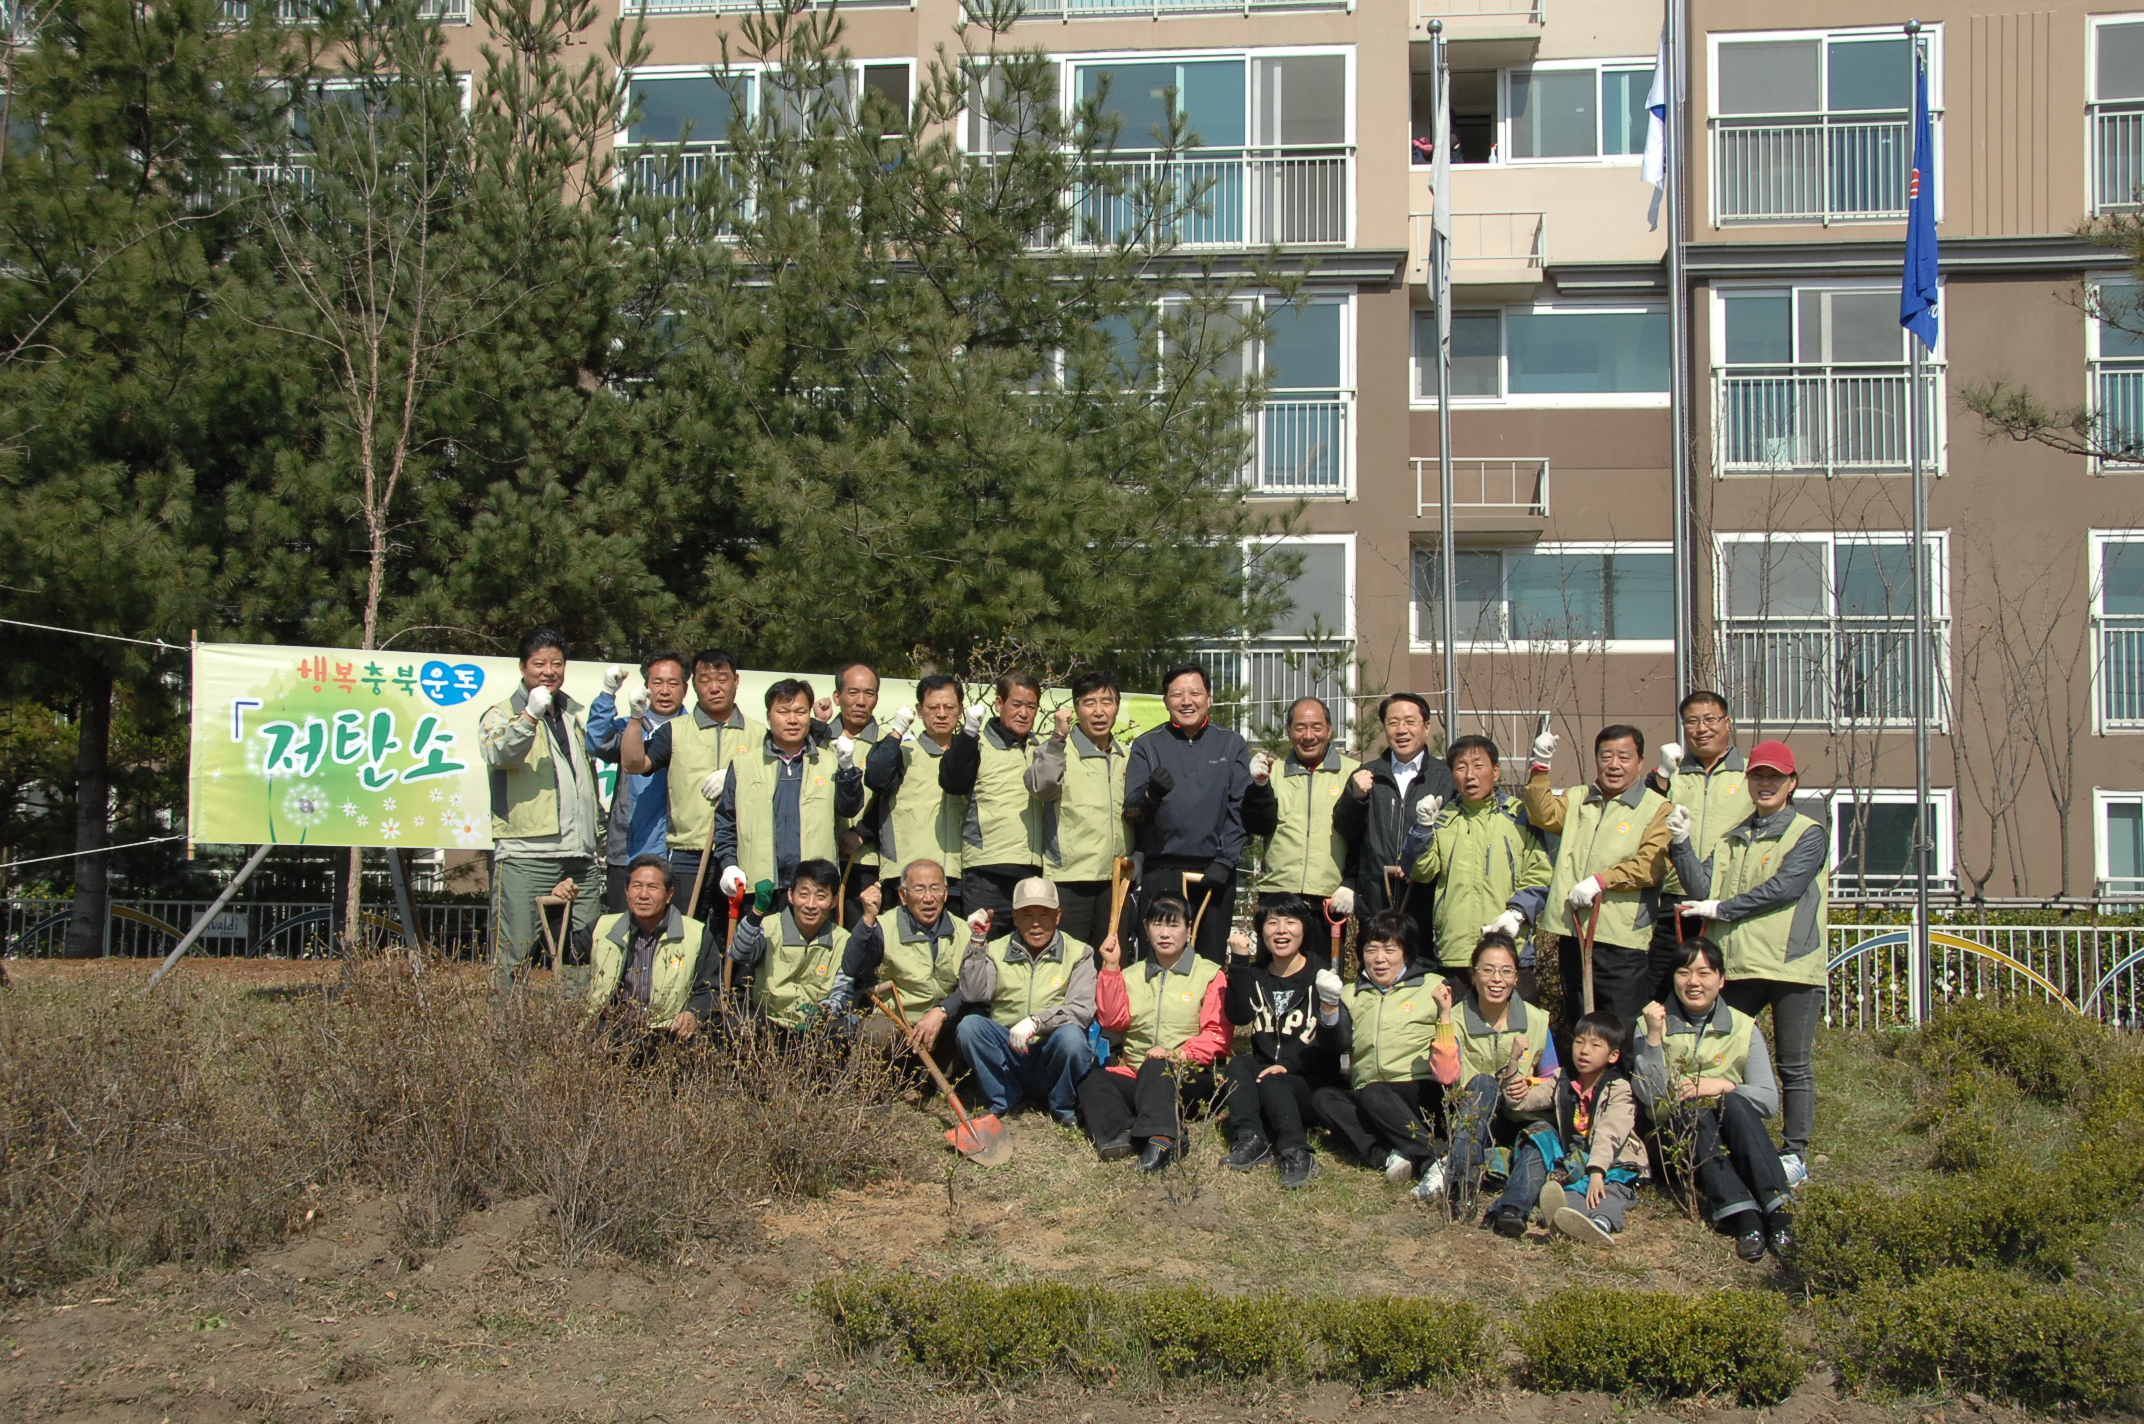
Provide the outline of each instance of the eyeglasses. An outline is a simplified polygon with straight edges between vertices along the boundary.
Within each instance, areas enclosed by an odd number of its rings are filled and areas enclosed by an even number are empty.
[[[1684,718],[1682,723],[1686,728],[1707,729],[1729,725],[1731,719],[1720,714],[1700,717],[1693,716]]]
[[[1473,972],[1477,977],[1484,979],[1517,979],[1519,972],[1516,967],[1483,965],[1475,968]]]

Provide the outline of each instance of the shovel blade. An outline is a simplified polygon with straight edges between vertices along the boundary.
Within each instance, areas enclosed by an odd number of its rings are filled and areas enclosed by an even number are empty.
[[[991,1113],[972,1117],[944,1133],[946,1138],[956,1151],[984,1166],[1002,1165],[1010,1160],[1012,1153],[1012,1142],[1002,1122]]]

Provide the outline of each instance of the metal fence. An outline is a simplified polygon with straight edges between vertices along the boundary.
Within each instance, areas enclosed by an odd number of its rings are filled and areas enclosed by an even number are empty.
[[[229,958],[307,958],[333,955],[341,907],[320,902],[258,901],[232,904],[216,916],[190,953]],[[151,901],[115,901],[110,907],[103,938],[105,954],[121,957],[161,957],[208,911],[211,901]],[[72,902],[64,899],[11,899],[5,902],[4,944],[0,949],[7,957],[49,957],[61,954],[72,919]],[[421,939],[435,951],[452,957],[475,958],[489,954],[489,909],[484,904],[419,902],[415,907]],[[384,937],[398,937],[401,929],[392,902],[365,906],[364,923]]]
[[[1246,473],[1248,485],[1258,493],[1268,495],[1345,496],[1351,493],[1352,462],[1348,449],[1349,419],[1353,399],[1345,395],[1302,399],[1267,400],[1259,413],[1255,449]]]
[[[1931,929],[1931,1001],[1939,1005],[1966,999],[2053,1003],[2115,1027],[2144,1027],[2144,928],[2129,926],[2040,926],[1941,923]],[[1912,930],[1906,925],[1833,925],[1831,934],[1825,1018],[1827,1026],[1869,1030],[1903,1027],[1912,1024]]]
[[[1803,471],[1826,474],[1907,471],[1912,455],[1907,424],[1909,374],[1906,368],[1869,367],[1816,367],[1760,372],[1717,371],[1716,459],[1718,473]],[[1926,412],[1940,408],[1939,367],[1924,366],[1921,414],[1923,464],[1933,473],[1942,473],[1943,441],[1931,438]]]
[[[2144,106],[2133,104],[2096,106],[2092,119],[2093,145],[2092,199],[2094,213],[2137,208],[2140,199],[2139,190],[2144,183]]]
[[[1108,162],[1126,178],[1122,191],[1093,190],[1075,193],[1076,244],[1105,246],[1124,241],[1170,241],[1183,248],[1225,248],[1279,244],[1344,244],[1350,239],[1353,155],[1350,151],[1276,155],[1195,150],[1187,154],[1114,157]],[[1146,232],[1158,207],[1182,208],[1172,232]]]
[[[1865,120],[1815,115],[1776,120],[1721,120],[1715,122],[1713,187],[1715,214],[1720,222],[1866,220],[1905,217],[1911,166],[1911,127],[1907,118]]]
[[[1912,707],[1911,623],[1876,620],[1771,620],[1724,621],[1719,633],[1721,681],[1738,717],[1755,725],[1832,727],[1911,725]],[[1931,619],[1935,672],[1932,723],[1947,728],[1950,701],[1947,676],[1949,619]]]

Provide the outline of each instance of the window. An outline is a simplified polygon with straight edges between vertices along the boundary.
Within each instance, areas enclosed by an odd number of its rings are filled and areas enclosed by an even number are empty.
[[[2096,468],[2102,471],[2144,467],[2144,310],[2137,285],[2126,281],[2094,283],[2089,293],[2087,334]]]
[[[1590,545],[1566,544],[1493,549],[1460,549],[1455,556],[1455,636],[1460,645],[1495,646],[1518,643],[1673,643],[1673,567],[1671,546],[1639,544]],[[1415,643],[1431,647],[1439,642],[1442,621],[1437,607],[1441,592],[1440,560],[1434,548],[1415,550]]]
[[[1914,833],[1917,822],[1915,792],[1910,789],[1836,790],[1831,795],[1834,855],[1832,886],[1868,892],[1896,891],[1911,886],[1915,878]],[[1927,807],[1928,863],[1931,882],[1948,886],[1953,878],[1951,822],[1952,791],[1933,788]]]
[[[1263,636],[1270,638],[1309,639],[1348,639],[1352,637],[1353,602],[1352,591],[1353,535],[1318,535],[1294,537],[1246,545],[1246,557],[1254,566],[1265,556],[1277,552],[1294,558],[1299,566],[1286,585],[1289,604]]]
[[[1317,297],[1304,306],[1270,300],[1266,311],[1267,337],[1252,354],[1270,389],[1260,414],[1253,469],[1254,492],[1269,495],[1348,497],[1353,493],[1352,417],[1353,413],[1351,303],[1346,296]]]
[[[2093,531],[2091,542],[2095,669],[2099,686],[2096,703],[2100,731],[2144,731],[2144,530]]]
[[[2096,876],[2100,895],[2144,895],[2144,792],[2095,790]]]
[[[2092,21],[2091,93],[2088,114],[2093,167],[2091,199],[2094,212],[2136,208],[2144,197],[2144,21],[2132,15]]]
[[[1299,696],[1318,696],[1333,708],[1343,738],[1348,724],[1347,698],[1353,685],[1354,535],[1301,535],[1244,544],[1246,563],[1253,568],[1268,554],[1279,550],[1297,559],[1299,567],[1286,584],[1288,605],[1263,637],[1232,647],[1203,648],[1198,656],[1213,682],[1216,717],[1255,735],[1278,736],[1283,732],[1287,707]]]
[[[1524,403],[1575,405],[1664,405],[1669,385],[1669,319],[1665,309],[1563,306],[1454,311],[1452,321],[1452,389],[1455,399],[1501,399]],[[1437,385],[1435,312],[1416,312],[1414,355],[1416,400],[1434,403]]]
[[[630,85],[631,102],[636,112],[626,131],[625,143],[632,146],[689,142],[700,145],[726,144],[731,125],[741,117],[748,117],[755,93],[756,75],[749,73],[727,75],[719,79],[703,70],[691,73],[635,74]],[[742,97],[745,111],[740,115],[737,100]]]
[[[1335,53],[1237,56],[1156,61],[1147,59],[1074,62],[1071,91],[1079,102],[1099,102],[1103,113],[1119,122],[1113,148],[1120,152],[1150,151],[1163,146],[1174,118],[1180,116],[1199,149],[1338,147],[1348,143],[1349,121],[1347,56]]]
[[[1739,721],[1761,727],[1911,724],[1913,712],[1912,676],[1913,588],[1910,534],[1723,534],[1716,536],[1721,676]],[[1930,623],[1933,645],[1933,723],[1947,726],[1947,539],[1932,533],[1928,542]]]
[[[1508,156],[1512,161],[1551,160],[1643,154],[1647,123],[1645,102],[1651,83],[1652,67],[1629,64],[1608,66],[1590,64],[1580,67],[1540,67],[1510,70],[1507,78]]]

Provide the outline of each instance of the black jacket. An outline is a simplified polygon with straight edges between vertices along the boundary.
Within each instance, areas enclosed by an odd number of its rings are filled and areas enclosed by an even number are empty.
[[[1222,880],[1234,876],[1247,841],[1242,812],[1250,778],[1246,742],[1237,732],[1210,722],[1191,735],[1171,724],[1146,732],[1133,742],[1128,756],[1124,797],[1124,817],[1131,824],[1136,845],[1150,863],[1159,860],[1210,866]],[[1169,788],[1164,792],[1155,780],[1156,769],[1166,769]]]
[[[1255,960],[1231,957],[1227,969],[1225,1010],[1230,1023],[1252,1027],[1251,1056],[1259,1065],[1280,1064],[1286,1071],[1319,1080],[1340,1078],[1336,1035],[1320,1032],[1314,990],[1316,973],[1330,967],[1324,956],[1305,952],[1305,965],[1296,975],[1283,977],[1273,974],[1262,951]]]
[[[1357,797],[1351,788],[1342,794],[1334,811],[1334,828],[1352,845],[1354,858],[1349,877],[1357,892],[1357,914],[1366,918],[1391,907],[1393,893],[1404,894],[1405,880],[1385,876],[1385,867],[1401,865],[1401,847],[1408,830],[1415,824],[1416,808],[1424,796],[1434,794],[1449,802],[1457,791],[1453,778],[1442,760],[1425,751],[1422,770],[1401,798],[1389,750],[1363,765],[1373,778],[1367,797]],[[1431,908],[1434,898],[1427,887],[1418,887],[1407,899],[1407,913],[1419,928],[1421,952],[1426,956],[1432,950]]]

